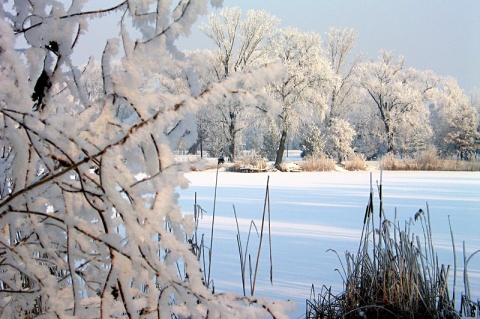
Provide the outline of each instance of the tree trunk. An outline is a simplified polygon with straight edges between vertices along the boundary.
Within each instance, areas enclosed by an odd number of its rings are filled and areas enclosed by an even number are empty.
[[[282,132],[276,158],[275,163],[275,167],[280,170],[281,170],[281,165],[283,161],[283,157],[286,146],[287,132],[287,130],[283,128]]]
[[[235,145],[236,139],[236,132],[237,132],[235,127],[236,117],[235,113],[231,112],[230,112],[229,116],[230,118],[229,131],[230,139],[230,143],[228,147],[229,154],[228,154],[230,162],[234,162],[235,160],[236,154],[236,149]]]
[[[394,133],[393,129],[390,124],[389,120],[387,119],[388,120],[384,120],[384,124],[386,132],[387,138],[387,153],[394,152],[395,147],[394,146]]]
[[[233,126],[234,125],[231,125],[230,130],[230,139],[229,152],[230,162],[234,162],[235,161],[236,153],[235,143],[236,137],[236,132]]]
[[[229,146],[229,160],[230,162],[234,162],[235,160],[235,155],[236,157],[235,150],[235,144],[234,140],[232,140]],[[234,138],[234,136],[231,137]]]
[[[386,133],[388,134],[387,137],[387,144],[388,148],[387,149],[387,153],[394,152],[393,135],[393,134]]]

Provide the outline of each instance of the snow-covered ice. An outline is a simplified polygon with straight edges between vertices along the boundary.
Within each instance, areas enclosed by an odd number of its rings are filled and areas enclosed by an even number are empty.
[[[238,216],[242,240],[244,248],[251,219],[260,227],[264,204],[266,183],[269,175],[272,246],[273,254],[273,286],[269,284],[268,240],[265,236],[255,294],[272,298],[291,299],[297,301],[298,309],[291,317],[296,318],[305,313],[305,299],[309,298],[311,288],[314,283],[318,293],[322,285],[332,286],[335,292],[341,292],[341,276],[334,270],[341,267],[337,256],[327,249],[335,249],[342,258],[345,251],[356,252],[361,231],[370,188],[370,172],[258,173],[248,174],[227,172],[220,169],[218,176],[218,184],[214,236],[212,274],[217,292],[226,291],[242,292],[241,277],[233,205]],[[448,217],[450,217],[456,243],[458,271],[463,271],[462,241],[466,241],[467,253],[480,249],[480,237],[477,232],[480,222],[480,172],[395,172],[385,171],[382,176],[383,184],[384,208],[388,219],[393,220],[396,208],[398,221],[402,222],[412,217],[421,208],[426,211],[427,202],[430,209],[434,243],[441,263],[453,265],[453,256]],[[179,202],[184,213],[193,213],[194,195],[197,192],[197,202],[207,213],[200,224],[200,233],[205,233],[205,243],[209,242],[214,193],[216,169],[203,172],[192,172],[185,174],[191,183],[188,189],[180,190]],[[480,297],[480,256],[476,255],[469,265],[469,275],[473,297]],[[372,172],[375,197],[375,208],[378,213],[378,193],[376,184],[380,177],[380,171]],[[456,292],[464,291],[462,273],[458,274]],[[255,261],[257,250],[252,238],[250,243],[249,252]]]

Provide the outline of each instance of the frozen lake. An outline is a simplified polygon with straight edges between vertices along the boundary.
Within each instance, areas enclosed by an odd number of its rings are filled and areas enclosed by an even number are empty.
[[[233,291],[242,294],[241,277],[233,205],[239,219],[242,240],[245,247],[250,221],[254,220],[259,230],[264,204],[266,183],[269,176],[272,245],[273,257],[273,286],[269,281],[268,237],[264,237],[260,266],[255,295],[274,298],[295,300],[298,309],[290,318],[299,318],[305,313],[305,301],[309,296],[313,283],[318,293],[322,285],[331,286],[338,293],[341,289],[341,276],[334,270],[341,267],[337,256],[327,249],[334,249],[343,257],[345,251],[356,252],[362,228],[365,209],[370,189],[370,172],[264,173],[251,174],[233,173],[219,170],[213,249],[212,277],[215,283],[216,292]],[[384,208],[388,219],[393,220],[396,209],[401,225],[421,208],[426,211],[427,202],[430,210],[434,244],[441,263],[453,265],[453,256],[448,217],[450,217],[456,243],[458,271],[463,271],[462,241],[466,241],[467,253],[480,249],[480,172],[388,172],[383,172]],[[197,203],[208,212],[203,218],[199,232],[205,234],[205,243],[209,243],[216,170],[193,172],[185,174],[191,183],[188,189],[180,190],[179,204],[185,213],[193,213],[194,197],[197,192]],[[480,255],[476,255],[468,266],[472,293],[475,298],[480,297]],[[380,172],[373,172],[375,208],[378,214],[378,195],[376,183],[380,178]],[[256,259],[258,240],[255,235],[250,243],[249,252]],[[464,291],[462,273],[458,274],[456,292],[459,300],[459,292]]]

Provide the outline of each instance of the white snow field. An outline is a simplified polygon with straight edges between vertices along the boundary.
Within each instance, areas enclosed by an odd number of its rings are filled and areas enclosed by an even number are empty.
[[[231,291],[241,294],[242,289],[236,225],[234,217],[233,204],[239,219],[242,243],[245,250],[250,221],[254,220],[259,230],[264,206],[266,182],[269,177],[272,245],[273,259],[273,286],[269,281],[269,251],[268,236],[264,236],[255,295],[281,299],[293,299],[297,304],[297,310],[290,318],[298,318],[305,314],[305,301],[309,296],[313,284],[318,293],[323,285],[332,286],[335,292],[341,292],[342,278],[337,270],[342,268],[336,255],[327,249],[335,249],[344,261],[344,251],[357,252],[365,211],[370,190],[370,172],[362,171],[356,172],[274,173],[233,173],[219,169],[213,247],[212,271],[216,292]],[[449,225],[449,215],[453,230],[457,256],[457,304],[463,287],[463,240],[469,255],[480,248],[480,172],[397,172],[385,171],[382,176],[383,182],[384,208],[388,219],[393,221],[396,213],[402,227],[421,208],[426,212],[427,202],[430,211],[434,243],[441,263],[453,265],[453,253]],[[194,198],[196,192],[198,204],[207,211],[200,224],[199,233],[204,233],[206,246],[210,244],[210,239],[216,170],[193,172],[185,174],[191,183],[188,189],[179,190],[179,204],[186,214],[193,214]],[[474,299],[480,297],[480,253],[470,261],[468,274]],[[257,256],[258,236],[252,234],[248,250],[252,257],[253,268]],[[375,209],[378,214],[378,194],[376,183],[380,178],[380,171],[372,172],[375,197]],[[418,233],[423,240],[423,234],[420,227]],[[247,294],[251,287],[247,279]],[[453,274],[449,277],[453,283]]]

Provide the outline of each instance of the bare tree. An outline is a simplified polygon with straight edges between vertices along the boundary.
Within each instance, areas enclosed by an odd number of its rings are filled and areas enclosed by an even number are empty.
[[[268,66],[250,74],[214,84],[202,91],[194,84],[187,61],[182,62],[190,91],[181,95],[169,89],[167,78],[160,77],[164,90],[149,90],[146,82],[164,71],[163,66],[179,63],[171,57],[182,57],[174,45],[176,37],[187,33],[199,13],[206,13],[208,1],[179,1],[176,6],[166,6],[163,1],[119,1],[117,6],[93,12],[82,11],[83,1],[72,1],[70,7],[65,7],[61,1],[16,1],[15,6],[2,2],[0,13],[0,128],[5,155],[1,162],[0,217],[0,295],[2,317],[106,318],[227,317],[248,318],[265,315],[286,319],[283,310],[267,301],[231,295],[215,295],[208,288],[212,284],[205,281],[198,258],[193,217],[182,215],[175,201],[175,186],[186,186],[181,166],[175,163],[171,147],[195,129],[188,118],[202,105],[216,103],[221,96],[231,94],[241,81],[248,81],[251,88],[277,78]],[[120,11],[120,39],[107,40],[102,57],[101,67],[103,94],[93,99],[86,92],[81,70],[70,59],[89,17]],[[67,94],[79,112],[65,112],[60,92]],[[141,35],[143,40],[132,41],[126,26],[127,18]],[[115,115],[119,102],[131,111],[127,120]],[[121,67],[113,68],[113,57],[121,56]],[[15,46],[22,37],[26,44],[21,50]]]

